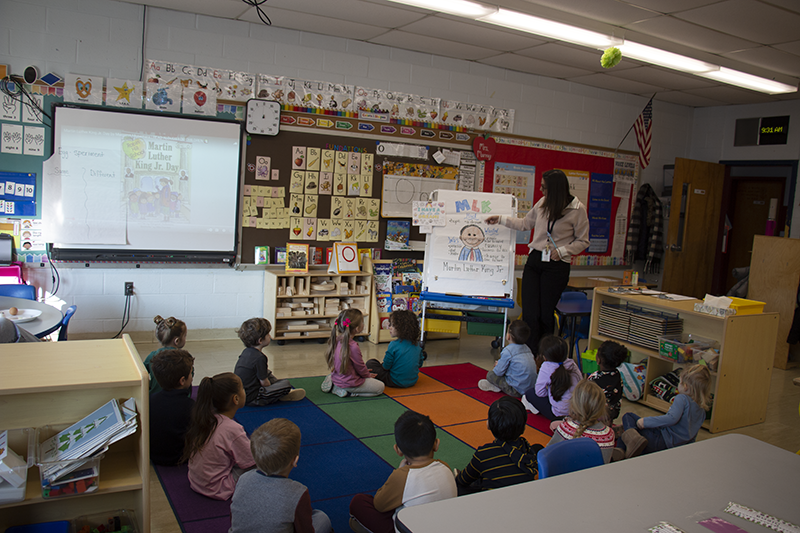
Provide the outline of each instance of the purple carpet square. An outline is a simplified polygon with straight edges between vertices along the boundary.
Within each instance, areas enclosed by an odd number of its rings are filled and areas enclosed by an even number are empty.
[[[307,486],[312,501],[321,500],[359,493],[372,493],[383,485],[393,469],[381,458],[360,441],[353,440],[301,446],[298,465],[290,474],[291,478]]]
[[[231,526],[231,519],[229,515],[225,517],[222,517],[204,520],[200,520],[189,522],[183,522],[183,527],[184,533],[227,533]]]
[[[457,390],[476,387],[479,380],[486,378],[487,371],[470,363],[461,363],[463,364],[447,365],[432,367],[423,367],[420,371],[426,375],[441,382]]]
[[[301,432],[301,444],[306,445],[345,440],[354,439],[353,435],[336,422],[326,413],[306,400],[298,402],[255,408],[247,408],[239,410],[234,417],[242,425],[249,436],[257,428],[266,422],[274,418],[285,418],[297,424]]]
[[[160,466],[155,466],[156,471],[179,521],[184,522],[191,520],[195,521],[218,517],[225,517],[230,515],[230,501],[221,501],[212,499],[194,492],[190,487],[188,479],[188,466],[184,465],[170,467]]]

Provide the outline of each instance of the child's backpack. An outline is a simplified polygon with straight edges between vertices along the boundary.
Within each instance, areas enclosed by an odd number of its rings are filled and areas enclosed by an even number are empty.
[[[624,362],[618,368],[622,378],[623,388],[623,393],[628,400],[633,401],[638,401],[641,397],[643,390],[645,380],[646,368],[646,363],[642,362],[637,364]]]

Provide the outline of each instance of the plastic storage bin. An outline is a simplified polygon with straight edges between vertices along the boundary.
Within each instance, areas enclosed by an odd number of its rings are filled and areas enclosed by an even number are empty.
[[[453,334],[459,334],[461,327],[461,320],[452,320],[429,318],[436,315],[443,315],[462,316],[462,312],[458,311],[454,311],[435,309],[435,311],[425,315],[425,331],[429,332],[433,332]]]
[[[694,361],[694,353],[703,351],[716,347],[717,341],[689,333],[684,333],[680,335],[663,336],[659,337],[659,355],[680,363],[689,363]]]
[[[26,491],[28,469],[35,463],[35,431],[31,428],[7,430],[5,434],[5,443],[0,442],[0,448],[7,448],[4,459],[0,459],[0,469],[2,473],[0,480],[0,504],[19,502],[24,500]],[[4,452],[0,451],[0,456]]]
[[[763,312],[766,303],[757,301],[733,297],[729,297],[732,301],[730,308],[736,309],[736,314],[738,315],[759,314]]]
[[[5,530],[5,533],[70,533],[72,525],[70,521],[63,520],[61,521],[57,521],[31,524],[15,526],[9,528]]]
[[[137,523],[135,518],[135,514],[133,510],[122,509],[89,515],[80,516],[74,520],[74,533],[89,533],[95,529],[99,529],[101,525],[105,528],[104,533],[115,533],[119,532],[128,533],[138,533]]]
[[[37,465],[39,469],[43,499],[49,499],[90,493],[96,491],[99,485],[100,463],[105,454],[98,453],[91,457],[74,460],[58,461],[46,461],[42,459],[42,443],[57,433],[50,425],[36,429],[37,455]],[[77,467],[55,479],[49,479],[46,472],[53,468],[58,467],[66,468],[74,465],[80,463]]]
[[[503,325],[504,313],[476,312],[467,312],[466,314],[471,317],[500,320],[500,323],[476,322],[467,322],[467,333],[471,335],[475,335],[501,337],[503,334],[504,323]]]

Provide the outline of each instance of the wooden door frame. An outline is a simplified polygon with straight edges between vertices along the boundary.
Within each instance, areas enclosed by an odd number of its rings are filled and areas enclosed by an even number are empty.
[[[722,196],[722,200],[719,223],[717,232],[720,237],[724,234],[725,216],[731,209],[735,200],[733,193],[734,186],[739,182],[746,181],[753,181],[761,179],[765,182],[791,181],[789,196],[788,206],[783,206],[783,197],[779,203],[776,219],[776,228],[778,232],[782,231],[790,217],[788,214],[791,210],[793,202],[793,191],[795,184],[791,178],[750,176],[731,176],[731,166],[747,167],[752,166],[789,166],[787,165],[764,165],[760,164],[754,165],[731,165],[727,162],[722,162],[725,166],[725,173]],[[727,286],[728,271],[728,256],[722,253],[721,243],[715,250],[711,294],[724,295],[731,288]],[[784,196],[788,193],[784,188]]]

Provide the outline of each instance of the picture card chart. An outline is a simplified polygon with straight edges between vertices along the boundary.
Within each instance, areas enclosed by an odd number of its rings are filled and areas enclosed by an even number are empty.
[[[499,224],[489,225],[485,221],[489,216],[498,215],[513,216],[515,212],[513,195],[441,190],[436,194],[436,201],[444,202],[446,225],[434,226],[426,241],[425,262],[425,289],[432,292],[461,294],[471,296],[502,297],[513,293],[514,241],[511,229]]]
[[[497,194],[510,194],[518,199],[518,214],[522,217],[534,206],[534,200],[536,167],[506,163],[497,163],[495,167],[493,192]],[[531,238],[530,232],[518,231],[515,236],[517,244],[527,244]]]
[[[23,217],[30,217],[36,215],[36,174],[30,173],[0,172],[0,215],[12,217],[16,216]]]

